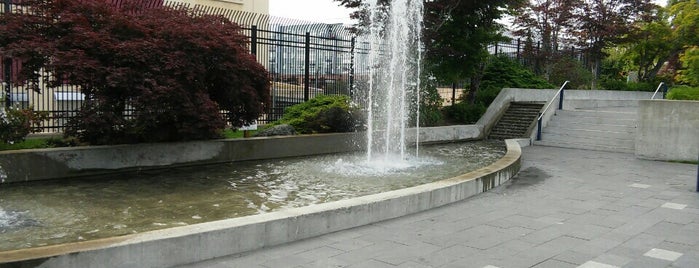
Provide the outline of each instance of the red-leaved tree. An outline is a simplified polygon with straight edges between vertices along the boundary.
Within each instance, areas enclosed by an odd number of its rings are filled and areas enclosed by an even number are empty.
[[[40,79],[49,79],[49,86],[56,86],[67,82],[79,86],[87,98],[78,117],[69,124],[66,134],[76,136],[82,140],[95,144],[172,141],[217,138],[227,122],[236,127],[250,123],[258,118],[269,98],[270,85],[267,72],[248,51],[247,38],[242,34],[239,26],[221,17],[197,14],[189,10],[164,7],[150,8],[137,8],[140,1],[121,1],[119,6],[100,0],[30,0],[22,2],[22,9],[2,16],[0,20],[0,32],[7,33],[0,37],[0,53],[23,61],[22,77],[36,83]],[[42,67],[51,72],[52,77],[42,78],[37,75]]]

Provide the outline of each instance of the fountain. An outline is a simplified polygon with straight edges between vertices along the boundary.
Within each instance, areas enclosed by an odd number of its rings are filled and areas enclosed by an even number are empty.
[[[519,167],[519,148],[515,143],[489,142],[420,146],[418,128],[414,148],[408,147],[408,123],[411,114],[419,114],[420,62],[421,58],[420,31],[422,20],[422,0],[392,0],[389,8],[378,7],[378,0],[367,0],[364,4],[370,11],[371,25],[367,41],[371,44],[368,102],[367,152],[246,162],[236,162],[209,168],[194,167],[116,175],[88,181],[78,178],[65,181],[25,183],[0,188],[0,262],[35,263],[39,260],[46,267],[168,267],[258,249],[402,216],[458,201],[501,184],[515,174]],[[275,142],[262,139],[244,142]]]
[[[369,11],[369,27],[366,38],[371,47],[369,54],[370,69],[369,86],[367,96],[368,100],[367,141],[367,160],[371,162],[377,159],[375,154],[382,155],[383,162],[406,160],[406,133],[410,114],[419,114],[419,101],[421,50],[421,36],[423,9],[423,0],[393,0],[388,7],[380,6],[377,0],[369,0],[364,3],[364,7]],[[416,148],[415,155],[419,155],[419,140],[415,140]],[[417,133],[419,133],[419,115],[417,121]]]

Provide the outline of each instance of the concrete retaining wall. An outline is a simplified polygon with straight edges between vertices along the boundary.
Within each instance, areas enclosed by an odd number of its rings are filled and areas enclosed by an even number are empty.
[[[639,102],[638,121],[638,127],[636,132],[635,151],[638,158],[657,160],[665,160],[696,161],[699,154],[699,101],[644,100]]]
[[[436,182],[405,189],[334,202],[245,217],[173,228],[133,235],[69,244],[4,252],[0,253],[0,267],[168,267],[200,261],[286,243],[385,220],[426,210],[459,201],[474,195],[491,189],[507,181],[520,170],[521,149],[515,140],[507,140],[508,150],[505,156],[494,164],[460,176]]]
[[[6,183],[85,176],[92,176],[109,173],[180,166],[213,164],[229,162],[337,153],[360,150],[365,148],[365,133],[338,133],[336,134],[324,134],[223,140],[129,145],[103,146],[8,151],[0,152],[0,183]],[[481,128],[473,125],[424,128],[420,129],[421,136],[420,140],[424,142],[437,142],[478,139],[481,135]],[[415,131],[408,131],[410,140],[415,140]]]

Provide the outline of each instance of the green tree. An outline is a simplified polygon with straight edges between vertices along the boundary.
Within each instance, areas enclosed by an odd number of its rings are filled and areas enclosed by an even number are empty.
[[[522,4],[524,0],[495,0],[491,1],[471,0],[425,0],[425,8],[424,21],[425,29],[423,33],[425,42],[425,60],[429,71],[433,73],[440,81],[451,82],[471,80],[467,100],[475,103],[476,96],[485,67],[486,59],[489,54],[487,50],[488,45],[504,39],[500,34],[502,26],[496,21],[514,7]],[[360,27],[366,24],[366,10],[362,10],[361,0],[334,0],[346,7],[356,9],[352,16],[360,20]],[[386,0],[377,1],[385,6],[390,5],[390,1]]]
[[[543,72],[546,77],[549,77],[552,70],[550,64],[551,60],[555,57],[560,46],[570,42],[566,37],[575,18],[573,12],[582,2],[579,0],[533,0],[516,9],[514,15],[514,24],[516,28],[513,34],[527,39],[527,44],[531,43],[531,39],[533,35],[538,36],[540,48],[538,52],[540,63],[544,67]]]
[[[594,78],[596,80],[600,73],[601,63],[605,55],[604,50],[624,42],[629,33],[638,25],[638,22],[648,20],[653,16],[652,10],[658,6],[652,4],[650,0],[583,0],[581,5],[574,12],[576,17],[575,23],[571,29],[571,33],[576,39],[579,46],[586,47],[591,58]]]
[[[625,56],[633,65],[634,70],[638,73],[639,80],[644,81],[652,82],[661,68],[676,46],[677,41],[673,37],[672,31],[666,14],[663,9],[658,9],[656,15],[652,17],[649,21],[640,22],[639,27],[635,29],[628,35]]]
[[[699,46],[694,46],[685,50],[683,54],[679,57],[682,63],[682,68],[679,72],[677,76],[678,82],[686,84],[693,86],[699,86]]]

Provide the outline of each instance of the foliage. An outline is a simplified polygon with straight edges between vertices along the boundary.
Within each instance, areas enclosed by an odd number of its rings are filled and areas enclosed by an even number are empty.
[[[5,109],[5,111],[0,111],[0,143],[11,144],[24,141],[28,134],[34,132],[34,127],[41,127],[41,122],[47,118],[48,114],[45,112],[41,112],[35,111],[30,107],[26,109],[22,109],[17,107],[10,107]]]
[[[472,124],[476,123],[485,112],[487,108],[484,104],[479,102],[475,104],[471,104],[467,102],[462,101],[450,106],[444,108],[447,116],[452,121],[459,124]]]
[[[554,88],[555,86],[549,83],[544,79],[536,75],[518,62],[505,56],[492,56],[489,63],[484,72],[481,84],[481,91],[477,97],[475,102],[488,106],[496,98],[502,88]]]
[[[552,84],[560,86],[566,81],[570,81],[566,88],[583,89],[590,85],[594,75],[588,70],[584,68],[580,62],[572,58],[566,57],[560,57],[555,59],[554,59],[551,65],[551,70],[549,76],[549,80]]]
[[[650,81],[654,80],[658,72],[667,59],[672,53],[673,49],[676,45],[676,41],[673,37],[671,28],[666,14],[661,10],[648,21],[641,22],[639,27],[632,30],[627,39],[627,50],[624,56],[629,60],[633,67],[629,69],[637,72],[640,81]]]
[[[95,144],[171,141],[218,138],[227,121],[234,127],[245,125],[257,119],[269,97],[269,83],[266,70],[248,53],[246,37],[242,33],[240,27],[222,17],[204,15],[182,8],[174,9],[166,7],[139,9],[130,9],[128,5],[117,7],[103,1],[31,0],[22,2],[30,12],[2,14],[0,32],[7,33],[0,36],[0,52],[22,60],[23,65],[22,74],[36,85],[39,81],[38,70],[43,68],[53,72],[47,84],[54,87],[66,82],[80,86],[87,99],[78,117],[69,124],[66,133]],[[227,111],[224,116],[219,115],[222,110]]]
[[[694,46],[685,50],[684,54],[681,54],[680,59],[682,63],[682,68],[679,72],[677,76],[677,81],[688,85],[695,86],[699,86],[699,46]]]
[[[628,82],[625,80],[607,78],[603,78],[600,82],[600,87],[606,90],[629,91],[651,91],[651,92],[655,90],[657,85],[649,82]]]
[[[345,132],[351,132],[357,130],[362,118],[360,110],[352,104],[350,98],[345,95],[319,95],[308,101],[290,107],[285,110],[284,115],[281,119],[271,124],[272,125],[287,124],[293,126],[297,132],[305,134],[318,133]]]
[[[671,88],[667,95],[667,99],[674,100],[694,100],[699,101],[699,87],[677,86],[679,87],[675,87]]]
[[[422,86],[420,98],[420,126],[437,126],[443,124],[443,115],[442,110],[443,100],[437,89],[436,80],[423,78],[421,81],[425,81]],[[412,114],[413,122],[415,116]],[[416,124],[411,121],[412,126]]]
[[[504,39],[499,33],[503,27],[497,22],[509,8],[522,4],[524,0],[494,0],[490,1],[472,0],[425,0],[424,25],[423,38],[426,50],[425,55],[426,67],[440,80],[444,82],[456,82],[471,79],[469,101],[473,102],[480,85],[474,82],[479,81],[482,74],[484,58],[488,58],[487,45]],[[360,24],[366,26],[367,11],[362,9],[361,0],[334,0],[346,7],[356,9],[353,17],[360,19]],[[377,2],[385,7],[389,5],[389,0],[380,0]]]
[[[0,151],[15,150],[32,149],[49,148],[54,147],[47,143],[47,139],[26,139],[23,141],[21,141],[10,144],[0,142]]]
[[[236,131],[229,129],[227,129],[223,131],[223,137],[227,139],[244,138],[244,131],[242,130],[236,130]],[[252,130],[248,131],[248,134],[252,136],[258,131],[256,130]]]
[[[573,0],[534,0],[525,5],[521,6],[516,12],[514,19],[514,23],[516,27],[514,34],[521,37],[530,38],[534,35],[540,37],[541,47],[546,58],[552,56],[554,51],[557,51],[560,46],[567,41],[563,38],[574,21],[574,11],[581,1]]]

